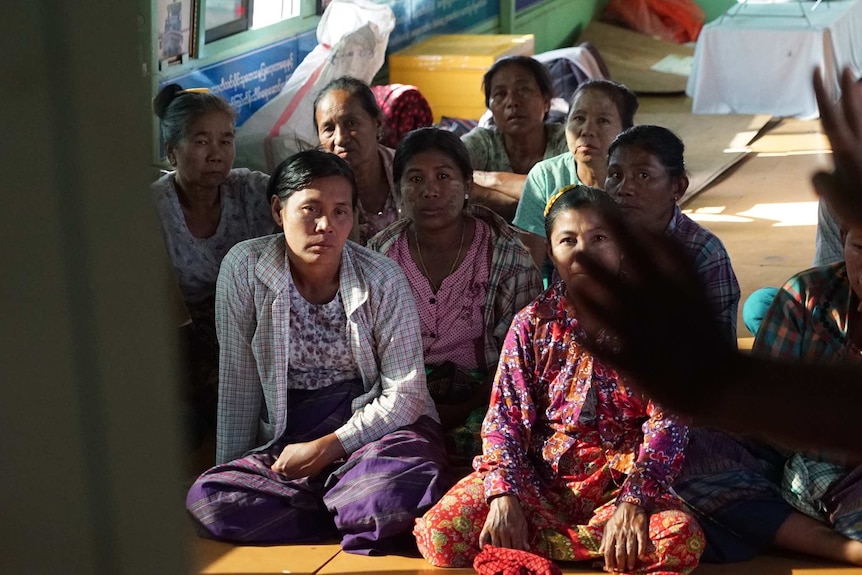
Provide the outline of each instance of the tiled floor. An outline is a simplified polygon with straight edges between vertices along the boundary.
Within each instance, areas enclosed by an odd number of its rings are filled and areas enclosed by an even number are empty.
[[[816,218],[816,199],[810,185],[810,175],[816,170],[828,166],[829,160],[817,122],[785,121],[753,145],[762,153],[753,153],[684,207],[696,219],[716,233],[724,242],[731,256],[745,298],[753,290],[764,285],[779,285],[795,272],[810,266],[813,255],[813,243]],[[419,559],[399,557],[364,557],[342,553],[337,544],[260,547],[239,547],[195,538],[193,546],[193,569],[195,573],[214,573],[261,574],[278,573],[336,575],[369,574],[408,575],[442,571],[455,575],[473,573],[471,569],[438,570]],[[862,574],[862,569],[797,558],[779,557],[763,557],[752,562],[722,566],[706,565],[697,570],[698,575],[824,575]],[[641,109],[658,110],[683,110],[690,104],[685,97],[646,100]],[[567,574],[596,573],[571,564],[562,570]],[[741,326],[739,336],[748,335]]]

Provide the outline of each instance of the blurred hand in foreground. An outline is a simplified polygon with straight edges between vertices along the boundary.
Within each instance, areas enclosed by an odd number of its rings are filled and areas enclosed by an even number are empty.
[[[673,239],[635,230],[616,220],[609,223],[624,255],[626,274],[622,280],[586,254],[578,254],[577,259],[594,281],[584,285],[590,288],[569,288],[577,313],[590,323],[602,326],[584,342],[593,353],[616,368],[631,384],[643,387],[650,397],[671,408],[694,415],[701,414],[716,394],[721,393],[720,377],[725,365],[734,357],[735,351],[727,344],[695,269],[682,249]]]
[[[816,192],[826,200],[830,211],[841,225],[862,225],[862,87],[848,67],[843,72],[840,79],[840,85],[842,96],[838,103],[833,103],[827,94],[820,70],[815,71],[813,81],[814,89],[820,111],[823,129],[832,145],[834,168],[831,172],[817,172],[812,179]]]

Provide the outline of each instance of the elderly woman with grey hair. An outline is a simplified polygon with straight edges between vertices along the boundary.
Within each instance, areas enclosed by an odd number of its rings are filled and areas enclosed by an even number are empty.
[[[242,168],[233,169],[234,154],[235,112],[225,100],[205,91],[183,89],[175,83],[164,87],[154,100],[154,109],[160,121],[166,157],[173,169],[151,185],[152,195],[161,221],[164,239],[184,302],[192,320],[188,347],[191,382],[189,400],[195,410],[199,429],[203,420],[212,426],[215,416],[218,349],[214,324],[214,301],[216,281],[222,260],[228,251],[240,241],[272,233],[274,226],[266,196],[269,175]]]

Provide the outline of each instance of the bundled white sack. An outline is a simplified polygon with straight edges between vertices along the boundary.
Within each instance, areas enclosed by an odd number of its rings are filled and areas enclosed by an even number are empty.
[[[259,170],[271,173],[282,160],[299,151],[318,147],[319,143],[313,120],[313,101],[324,86],[337,77],[349,75],[370,83],[383,64],[389,36],[395,25],[395,16],[388,6],[367,0],[333,0],[323,14],[317,28],[318,44],[299,65],[280,92],[238,128],[236,136],[236,155],[235,166]]]

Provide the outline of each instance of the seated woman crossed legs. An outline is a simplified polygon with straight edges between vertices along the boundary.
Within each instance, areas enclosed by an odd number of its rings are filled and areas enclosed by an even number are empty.
[[[306,151],[287,159],[274,173],[269,187],[273,216],[284,233],[239,243],[226,257],[218,281],[216,318],[221,347],[217,466],[202,474],[188,492],[187,505],[203,536],[236,542],[275,543],[320,541],[340,534],[344,550],[360,553],[395,551],[408,541],[412,520],[435,502],[450,485],[440,424],[425,383],[417,312],[407,282],[397,265],[386,257],[348,241],[357,194],[352,171],[343,159],[318,151]]]
[[[471,204],[472,172],[469,155],[463,143],[452,132],[431,128],[422,128],[407,135],[396,152],[393,169],[404,204],[405,217],[375,236],[368,246],[394,259],[406,274],[418,306],[429,389],[448,435],[450,456],[454,462],[465,465],[481,451],[480,426],[487,410],[491,384],[501,348],[512,318],[542,290],[539,273],[513,228],[488,208]]]
[[[567,295],[572,286],[593,282],[573,260],[582,250],[619,272],[622,267],[620,252],[606,225],[610,213],[619,217],[617,205],[603,191],[578,185],[567,189],[552,203],[546,218],[551,258],[562,278],[515,316],[504,344],[483,429],[483,454],[474,461],[475,472],[459,482],[417,522],[414,531],[421,554],[434,566],[468,566],[485,544],[526,550],[554,560],[600,562],[607,570],[637,573],[690,573],[697,565],[704,541],[698,523],[668,489],[682,465],[688,430],[676,417],[631,389],[616,372],[599,362],[581,343],[595,327],[580,320]]]

